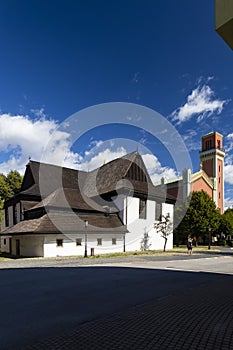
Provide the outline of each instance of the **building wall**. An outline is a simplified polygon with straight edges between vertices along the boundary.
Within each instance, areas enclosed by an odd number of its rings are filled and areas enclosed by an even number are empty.
[[[1,224],[0,231],[3,231],[5,228],[5,210],[2,210],[2,219]]]
[[[43,256],[43,237],[22,236],[12,237],[4,236],[6,237],[1,237],[1,252],[8,253],[10,253],[10,238],[11,240],[11,249],[12,247],[11,254],[14,255],[18,255],[26,257],[34,257],[38,256],[39,257]],[[19,248],[19,252],[17,252],[17,243]]]
[[[11,207],[8,207],[8,211],[9,223],[9,227],[13,226],[13,206],[9,206]]]
[[[208,159],[204,161],[203,162],[203,169],[209,177],[214,177],[214,164],[213,159]]]
[[[164,240],[154,227],[155,219],[156,201],[147,200],[146,210],[147,212],[146,219],[139,219],[139,198],[127,198],[129,204],[127,208],[128,215],[127,228],[128,231],[126,235],[126,251],[138,251],[142,250],[144,235],[147,234],[149,235],[150,250],[159,250],[163,249],[164,244]],[[169,213],[172,221],[173,221],[173,205],[164,203],[162,205],[162,215]],[[171,234],[168,239],[167,245],[167,249],[173,249],[173,234]]]
[[[1,252],[4,253],[10,253],[10,244],[9,237],[5,236],[7,237],[1,237]]]
[[[69,256],[84,256],[85,250],[85,234],[76,234],[78,235],[70,234],[65,235],[51,235],[44,238],[44,257]],[[98,234],[89,233],[87,232],[87,255],[90,256],[91,254],[91,249],[94,249],[94,255],[112,253],[123,252],[123,235],[121,234],[102,233]],[[76,239],[82,238],[82,245],[77,247],[76,243]],[[57,246],[57,239],[63,239],[63,246]],[[97,239],[102,238],[102,245],[97,245]],[[112,244],[112,238],[116,239],[116,244]]]
[[[20,222],[21,218],[21,207],[20,202],[16,204],[16,209],[15,207],[16,213],[16,217],[17,223]]]
[[[213,193],[212,189],[206,182],[203,178],[199,178],[199,179],[193,182],[192,185],[192,192],[195,192],[203,190],[211,197],[209,198],[213,198]]]

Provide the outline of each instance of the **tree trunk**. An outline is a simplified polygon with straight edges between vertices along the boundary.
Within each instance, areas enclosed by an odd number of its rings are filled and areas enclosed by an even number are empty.
[[[163,252],[167,251],[166,250],[167,238],[165,238],[164,248]]]

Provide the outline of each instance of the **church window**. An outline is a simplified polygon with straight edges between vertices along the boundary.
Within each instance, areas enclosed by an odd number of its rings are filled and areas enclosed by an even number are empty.
[[[57,239],[56,241],[57,247],[63,247],[63,239]]]
[[[76,241],[76,246],[81,246],[82,244],[82,238],[77,238]]]
[[[155,219],[156,221],[160,221],[162,216],[162,204],[160,203],[156,203],[155,210]]]
[[[102,245],[102,238],[97,238],[97,244],[98,246]]]
[[[146,219],[146,201],[147,203],[146,199],[140,199],[139,206],[139,218],[142,219]]]

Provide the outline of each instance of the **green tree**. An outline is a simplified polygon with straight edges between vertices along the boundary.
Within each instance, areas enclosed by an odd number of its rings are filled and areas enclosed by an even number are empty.
[[[1,231],[1,227],[2,215],[2,211],[4,203],[4,202],[1,198],[0,201],[0,229]]]
[[[18,193],[19,193],[21,186],[23,177],[22,177],[18,171],[14,170],[12,170],[5,176],[4,174],[0,173],[0,225],[1,227],[2,211],[4,205],[4,201],[10,197]]]
[[[7,178],[4,174],[0,174],[0,199],[3,200],[4,200],[10,197],[11,193],[11,189],[8,182],[7,183]]]
[[[224,212],[224,213],[223,215],[230,224],[232,227],[233,229],[233,209],[229,208]]]
[[[223,233],[225,237],[230,236],[233,234],[233,227],[231,221],[230,222],[229,217],[223,214],[222,216],[221,214],[220,222],[219,226],[216,232],[221,238],[222,236]]]
[[[161,220],[157,223],[154,224],[154,226],[156,229],[161,235],[161,236],[164,240],[164,247],[163,251],[165,252],[166,250],[166,246],[168,238],[168,237],[173,231],[173,226],[170,219],[170,215],[169,213],[165,215],[162,215]]]
[[[210,228],[212,236],[216,232],[220,224],[220,220],[221,216],[215,205],[214,201],[210,198],[206,192],[202,190],[203,191],[195,192],[191,193],[188,203],[189,203],[186,213],[183,219],[177,228],[178,230],[182,229],[186,236],[190,235],[193,237],[202,237],[205,241],[208,236],[209,238],[209,230]]]
[[[233,209],[230,209],[230,208],[226,210],[223,215],[221,215],[220,223],[217,233],[219,236],[220,240],[222,240],[224,236],[229,240],[230,240],[233,235]]]
[[[187,235],[185,223],[183,220],[184,217],[186,213],[188,207],[188,203],[184,203],[175,208],[174,213],[174,244],[177,246],[179,246],[179,242],[187,239]]]
[[[14,170],[11,170],[7,175],[7,182],[11,190],[11,194],[14,195],[20,192],[20,190],[22,183],[23,178],[18,171]]]

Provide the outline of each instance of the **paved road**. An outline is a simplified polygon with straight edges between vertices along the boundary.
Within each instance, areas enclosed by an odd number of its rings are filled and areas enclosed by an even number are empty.
[[[203,293],[203,296],[216,290],[216,305],[224,293],[221,286],[228,286],[227,290],[232,294],[233,270],[232,266],[233,260],[231,256],[205,256],[201,255],[195,257],[179,256],[162,259],[158,257],[131,258],[118,262],[114,259],[109,264],[109,259],[101,261],[101,265],[82,266],[78,260],[27,260],[4,262],[0,262],[1,317],[0,322],[0,346],[1,350],[32,349],[72,349],[85,348],[76,344],[66,343],[66,339],[81,339],[75,332],[91,327],[90,331],[96,329],[97,325],[102,324],[102,334],[109,323],[116,326],[115,315],[123,314],[132,318],[132,311],[135,315],[135,308],[148,307],[142,313],[152,316],[148,310],[155,308],[159,310],[165,301],[170,301],[174,298],[178,298],[185,293],[191,295]],[[99,341],[95,341],[91,346],[86,344],[86,350],[90,348],[94,349],[101,348],[103,340],[101,337]],[[114,349],[110,343],[101,349]],[[63,334],[69,334],[64,338],[58,338]],[[136,349],[136,345],[127,348]],[[152,320],[146,318],[150,325]],[[125,324],[120,317],[121,325]],[[96,260],[92,260],[91,264],[96,263]],[[189,307],[193,305],[192,299]],[[115,349],[120,349],[118,344]],[[131,324],[127,322],[127,328]],[[120,325],[116,325],[120,330]],[[119,335],[115,335],[119,340]]]

